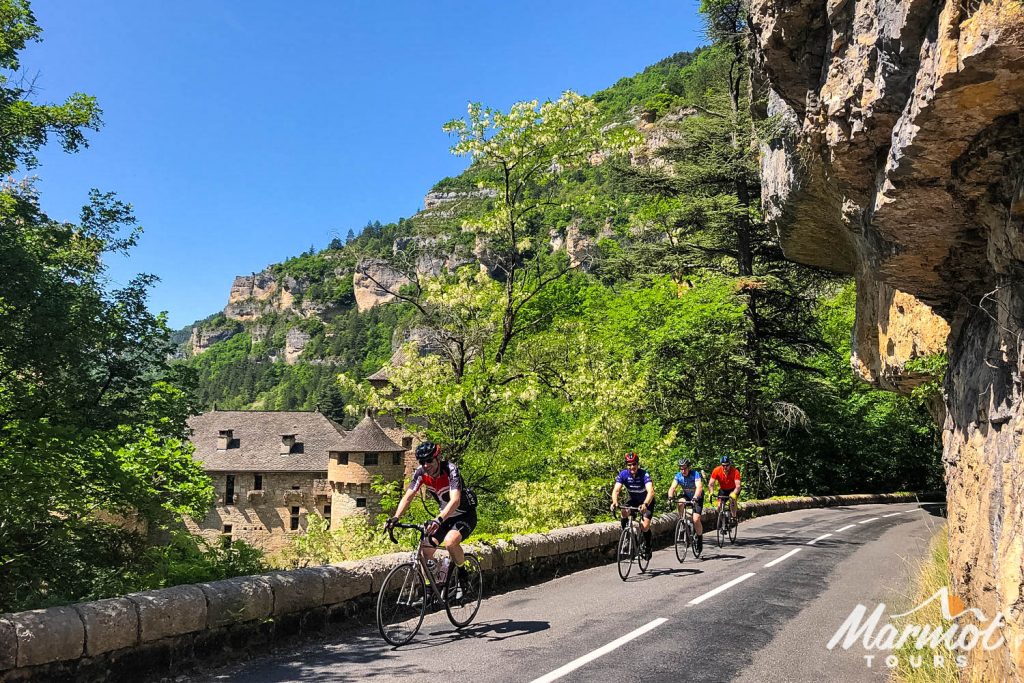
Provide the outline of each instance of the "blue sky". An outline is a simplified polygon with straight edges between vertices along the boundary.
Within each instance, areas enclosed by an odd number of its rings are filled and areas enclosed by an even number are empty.
[[[141,271],[161,277],[151,296],[151,309],[166,310],[175,329],[223,308],[233,276],[254,272],[376,220],[386,222],[415,213],[433,182],[461,171],[466,161],[450,156],[442,123],[464,113],[468,100],[504,108],[518,100],[554,98],[568,88],[588,95],[677,51],[692,49],[703,41],[695,1],[453,3],[449,2],[222,2],[211,0],[70,2],[66,0],[37,0],[32,5],[45,39],[25,52],[22,66],[40,77],[36,101],[59,101],[75,90],[95,95],[103,111],[104,129],[90,136],[91,148],[72,156],[45,149],[38,174],[44,209],[55,218],[74,220],[91,187],[113,191],[132,204],[145,233],[129,258],[112,258],[109,273],[116,284]]]

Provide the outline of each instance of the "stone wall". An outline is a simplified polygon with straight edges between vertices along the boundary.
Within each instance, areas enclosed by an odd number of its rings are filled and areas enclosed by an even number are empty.
[[[185,517],[185,526],[189,532],[213,540],[224,536],[224,525],[231,525],[231,537],[236,540],[243,540],[270,553],[278,552],[287,546],[293,536],[305,532],[308,512],[314,510],[323,516],[325,504],[330,504],[329,490],[324,488],[314,492],[314,481],[326,481],[326,473],[261,473],[263,490],[254,490],[254,472],[235,472],[235,497],[233,505],[225,501],[226,473],[210,472],[216,494],[216,504],[200,522]],[[293,532],[290,528],[292,507],[299,507],[299,529]]]
[[[212,666],[265,653],[276,644],[287,646],[295,636],[321,631],[327,624],[342,624],[371,609],[386,573],[396,564],[409,559],[408,551],[352,562],[141,592],[118,598],[0,616],[0,681],[81,681],[140,680],[176,675],[202,663]],[[485,591],[511,587],[611,561],[620,531],[618,522],[606,522],[514,537],[512,541],[474,548],[485,574]],[[913,493],[802,498],[741,503],[741,517],[761,516],[804,508],[886,502],[914,502]],[[659,515],[653,522],[656,542],[663,546],[671,540],[676,514]],[[716,521],[712,510],[703,516],[709,529]]]

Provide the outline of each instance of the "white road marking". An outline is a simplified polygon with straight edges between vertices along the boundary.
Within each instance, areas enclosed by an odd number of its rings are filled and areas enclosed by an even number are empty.
[[[902,513],[902,511],[898,511],[900,512],[896,512],[888,514],[881,516],[884,518],[895,516]]]
[[[872,517],[858,522],[860,524],[864,524],[869,522],[878,520],[880,518],[876,517]]]
[[[549,683],[558,679],[586,664],[618,648],[626,643],[655,628],[666,622],[667,618],[658,618],[645,625],[591,652],[535,680],[531,683]]]
[[[765,569],[773,566],[798,553],[802,549],[796,548],[787,553],[782,556],[771,561],[764,565]]]
[[[704,601],[750,578],[756,574],[752,572],[738,577],[688,602],[688,604],[693,605],[699,604]]]
[[[817,538],[807,542],[808,545],[812,545],[816,543],[819,541],[829,537],[832,536],[832,533],[827,533],[822,535]]]
[[[837,529],[835,533],[843,532],[844,531],[848,529],[852,528],[856,526],[856,524],[850,524],[838,529]]]

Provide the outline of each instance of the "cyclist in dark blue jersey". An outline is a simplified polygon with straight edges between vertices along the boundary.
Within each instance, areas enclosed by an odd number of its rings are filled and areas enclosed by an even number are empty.
[[[647,559],[650,559],[652,543],[650,527],[654,507],[655,495],[653,484],[649,473],[640,467],[638,454],[630,452],[625,455],[626,469],[622,470],[617,476],[612,493],[611,509],[613,513],[619,505],[619,494],[624,487],[627,491],[629,497],[628,506],[638,507],[644,536]],[[624,529],[628,522],[628,510],[622,510],[621,524]]]
[[[702,536],[703,532],[701,519],[703,504],[704,492],[703,481],[699,471],[691,468],[689,460],[683,459],[678,462],[680,472],[676,473],[668,493],[669,501],[674,497],[677,487],[681,489],[683,499],[677,502],[679,515],[684,514],[684,501],[691,501],[693,505],[693,520],[697,554],[702,550]]]

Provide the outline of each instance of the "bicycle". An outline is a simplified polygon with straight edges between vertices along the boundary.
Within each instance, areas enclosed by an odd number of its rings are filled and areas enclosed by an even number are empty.
[[[617,562],[620,578],[625,582],[635,561],[641,573],[645,573],[649,565],[650,559],[648,555],[646,544],[640,531],[640,524],[636,520],[635,513],[640,511],[638,507],[630,506],[619,506],[620,510],[629,510],[627,525],[621,531],[617,549]]]
[[[675,529],[675,550],[677,559],[681,564],[685,559],[688,549],[692,549],[694,558],[699,558],[701,553],[697,550],[696,533],[692,517],[694,510],[693,501],[680,498],[673,498],[670,503],[677,505],[680,500],[684,500],[684,509],[677,522]]]
[[[427,560],[423,551],[426,536],[425,525],[397,523],[387,529],[391,541],[397,544],[394,528],[411,529],[419,532],[418,548],[411,553],[409,560],[394,567],[385,578],[378,596],[376,613],[378,629],[385,640],[395,647],[407,644],[417,634],[429,607],[443,604],[449,620],[457,629],[467,626],[477,614],[482,598],[482,573],[479,561],[473,554],[465,554],[471,566],[466,569],[467,577],[460,585],[458,568],[451,566],[444,586],[440,585],[435,570]]]
[[[717,541],[719,548],[723,547],[725,538],[728,537],[731,543],[735,543],[738,533],[738,521],[732,513],[731,506],[727,504],[729,496],[718,495],[718,502],[717,529]]]

